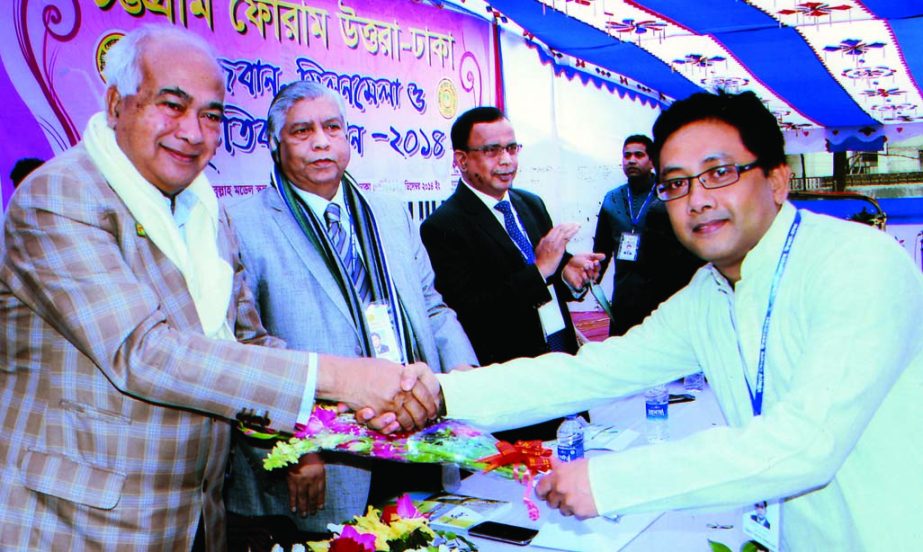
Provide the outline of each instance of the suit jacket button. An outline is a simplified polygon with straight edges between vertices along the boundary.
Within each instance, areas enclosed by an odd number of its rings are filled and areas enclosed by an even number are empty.
[[[363,350],[361,346],[357,344],[355,348],[355,354],[358,356],[362,356],[363,354]]]

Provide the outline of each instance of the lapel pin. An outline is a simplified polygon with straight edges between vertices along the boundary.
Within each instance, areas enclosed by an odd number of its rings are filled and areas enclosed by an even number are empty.
[[[148,237],[144,228],[140,223],[136,223],[136,230],[137,236],[142,237]]]

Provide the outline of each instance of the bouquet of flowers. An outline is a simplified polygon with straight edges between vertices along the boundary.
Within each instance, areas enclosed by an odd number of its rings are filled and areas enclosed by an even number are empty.
[[[499,441],[489,434],[457,421],[445,420],[433,424],[417,432],[386,435],[359,424],[353,413],[341,413],[335,405],[315,404],[308,424],[297,426],[295,435],[286,440],[279,440],[264,460],[264,469],[271,470],[297,463],[302,455],[323,450],[331,450],[390,460],[423,463],[453,463],[471,471],[488,471],[522,482],[525,487],[522,499],[532,520],[539,519],[539,510],[531,498],[536,482],[535,476],[551,469],[550,450],[544,448],[540,441],[520,441],[514,444]],[[248,436],[270,439],[279,439],[281,435],[258,428],[242,419],[241,430]]]
[[[279,440],[264,461],[264,468],[270,470],[297,463],[301,455],[322,450],[332,450],[377,458],[407,462],[428,463],[454,463],[472,471],[480,471],[490,467],[488,463],[480,460],[497,452],[497,440],[489,434],[457,421],[451,420],[440,421],[417,432],[386,435],[366,427],[357,422],[353,413],[339,413],[335,405],[316,404],[308,423],[297,427],[295,435],[286,440]],[[242,425],[244,433],[253,437],[280,438],[279,434],[268,434]],[[513,477],[513,469],[508,466],[499,466],[494,471],[506,477]]]
[[[426,515],[417,510],[408,495],[403,495],[395,505],[390,505],[381,510],[370,507],[365,516],[357,516],[351,521],[342,525],[329,525],[328,527],[335,535],[331,540],[305,543],[308,551],[315,552],[473,552],[478,549],[474,544],[463,537],[447,531],[437,531],[430,527]],[[298,552],[306,548],[295,544],[292,550]]]

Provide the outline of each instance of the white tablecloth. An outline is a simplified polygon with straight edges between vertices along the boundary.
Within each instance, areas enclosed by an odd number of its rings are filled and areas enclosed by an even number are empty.
[[[653,550],[708,550],[708,540],[724,543],[736,551],[746,539],[740,529],[741,510],[721,511],[689,511],[642,515],[626,516],[615,522],[600,518],[580,521],[573,518],[566,518],[538,501],[542,516],[535,522],[528,519],[525,507],[522,503],[523,486],[518,483],[486,475],[476,474],[463,480],[458,493],[512,501],[514,506],[496,521],[537,528],[541,534],[527,549],[544,550],[536,545],[561,528],[573,530],[580,536],[557,541],[563,543],[559,549],[605,551],[647,552]],[[726,423],[712,393],[706,388],[694,402],[670,404],[669,421],[671,438],[678,439],[697,431]],[[590,412],[594,424],[611,424],[620,429],[633,429],[640,435],[633,445],[644,444],[644,399],[640,395],[619,400]],[[523,550],[523,547],[473,537],[482,552]],[[681,385],[673,384],[669,390],[673,393],[683,393]]]

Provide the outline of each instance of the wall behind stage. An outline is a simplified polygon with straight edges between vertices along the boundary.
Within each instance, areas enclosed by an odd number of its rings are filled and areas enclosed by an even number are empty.
[[[0,98],[5,109],[0,134],[0,181],[4,206],[13,190],[7,176],[16,160],[23,157],[49,158],[77,143],[90,116],[100,109],[105,86],[101,76],[102,55],[124,33],[144,23],[168,24],[186,28],[206,38],[217,50],[224,76],[226,109],[222,144],[206,172],[220,197],[232,200],[252,194],[267,184],[271,165],[265,119],[271,99],[286,82],[316,79],[339,91],[347,105],[352,158],[349,170],[365,190],[400,194],[408,200],[417,219],[450,193],[457,175],[453,173],[449,129],[457,114],[471,107],[496,102],[490,27],[484,20],[408,0],[102,0],[15,0],[0,12],[0,27],[10,30],[0,38]],[[176,52],[176,63],[182,63],[183,52]]]
[[[661,111],[661,104],[645,94],[611,82],[593,78],[572,68],[555,64],[554,58],[519,36],[503,32],[501,36],[502,68],[507,112],[515,129],[517,140],[524,145],[519,161],[519,171],[515,186],[536,193],[542,197],[555,223],[578,222],[582,229],[567,249],[572,253],[591,251],[598,213],[605,193],[626,181],[621,165],[621,152],[624,139],[631,134],[651,134],[652,124]],[[590,297],[579,304],[571,304],[572,310],[593,310],[599,308]],[[603,286],[611,297],[611,273],[603,278]]]

